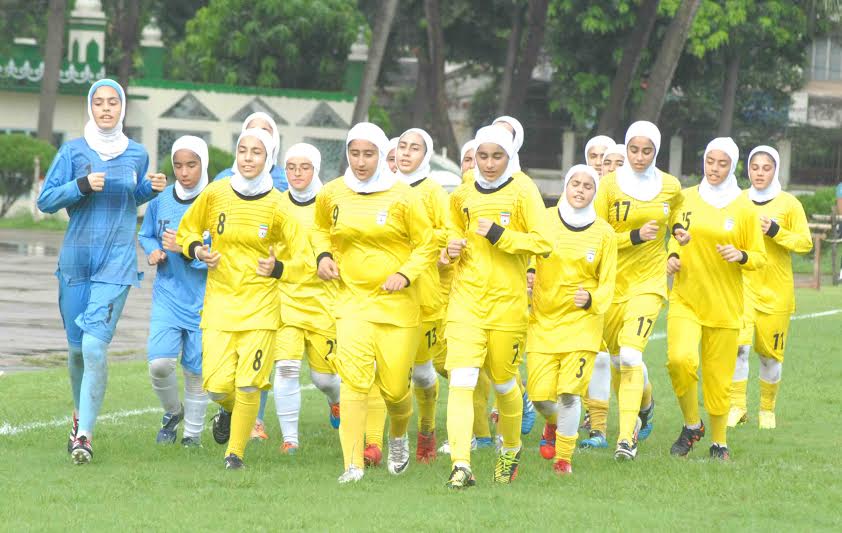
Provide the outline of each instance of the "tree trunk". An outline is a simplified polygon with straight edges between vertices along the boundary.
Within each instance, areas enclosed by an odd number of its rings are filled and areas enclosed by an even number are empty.
[[[522,9],[517,0],[513,0],[512,27],[509,37],[507,48],[505,64],[498,99],[497,116],[506,114],[507,109],[507,105],[511,95],[511,91],[514,78],[517,59],[519,54],[522,34],[522,23],[523,25]]]
[[[393,23],[398,3],[398,0],[382,0],[378,11],[380,15],[376,21],[360,88],[355,105],[352,117],[352,125],[364,121],[368,113],[381,67],[389,34]]]
[[[134,53],[138,46],[140,31],[139,25],[140,15],[140,0],[126,0],[121,7],[120,12],[120,17],[118,22],[121,53],[117,74],[118,82],[128,93],[131,76],[133,74],[134,58]]]
[[[411,116],[411,124],[416,125],[422,125],[426,123],[426,117],[429,111],[430,105],[430,96],[432,93],[430,86],[430,71],[431,69],[427,51],[422,47],[415,47],[414,52],[418,62],[418,69]]]
[[[635,24],[626,41],[621,60],[611,86],[608,103],[600,117],[597,133],[608,135],[614,138],[622,137],[621,126],[624,115],[626,103],[631,88],[631,84],[638,67],[643,51],[646,47],[656,20],[660,0],[643,0],[639,8]]]
[[[666,34],[662,42],[650,75],[648,85],[643,99],[635,114],[636,119],[657,122],[667,93],[671,85],[672,79],[679,60],[681,56],[694,19],[702,0],[683,0],[668,27]]]
[[[51,143],[53,142],[53,124],[59,81],[59,77],[64,47],[64,35],[66,0],[50,0],[48,9],[47,30],[47,38],[44,51],[44,72],[40,88],[38,120],[38,138]]]
[[[428,48],[430,53],[431,75],[429,81],[429,86],[432,91],[431,95],[432,105],[433,131],[440,147],[445,147],[449,158],[458,157],[459,150],[448,112],[445,84],[444,34],[440,15],[439,0],[425,0],[424,5],[427,25]]]
[[[736,97],[737,93],[741,58],[737,50],[732,49],[728,51],[726,75],[723,89],[722,106],[718,131],[718,136],[723,137],[730,136],[733,128],[733,122],[736,104]]]
[[[527,10],[527,25],[526,29],[527,39],[524,52],[520,55],[512,85],[511,93],[506,107],[509,113],[513,115],[520,114],[525,102],[533,70],[537,62],[544,38],[549,0],[529,0]]]

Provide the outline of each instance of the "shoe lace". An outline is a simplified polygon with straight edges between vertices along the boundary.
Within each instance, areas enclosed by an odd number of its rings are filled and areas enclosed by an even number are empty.
[[[501,455],[500,455],[495,468],[495,475],[498,477],[502,477],[510,475],[515,463],[515,456],[513,452],[507,452]]]
[[[398,462],[403,462],[408,459],[408,455],[405,450],[403,444],[403,438],[396,438],[394,439],[390,439],[389,445],[389,449],[390,457],[398,460]]]
[[[470,474],[465,468],[461,467],[455,467],[451,475],[450,481],[454,484],[459,485],[465,485],[470,478]]]

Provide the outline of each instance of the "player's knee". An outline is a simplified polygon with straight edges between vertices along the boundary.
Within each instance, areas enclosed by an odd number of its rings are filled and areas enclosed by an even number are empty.
[[[328,389],[332,389],[339,386],[339,377],[335,374],[319,372],[311,369],[310,374],[311,380],[313,383],[319,390],[324,391]]]
[[[158,379],[165,379],[174,373],[178,361],[174,358],[158,358],[149,362],[148,366],[150,377]]]
[[[276,379],[298,379],[300,376],[301,360],[281,360],[276,363]]]
[[[204,392],[203,387],[203,382],[201,374],[194,373],[184,370],[184,384],[186,393],[200,394]]]
[[[562,408],[567,409],[571,409],[575,408],[581,404],[581,396],[574,394],[564,393],[559,396],[559,402]]]
[[[760,379],[765,382],[773,384],[779,382],[781,378],[782,368],[781,362],[773,358],[762,356],[760,356]]]
[[[225,400],[230,396],[231,392],[222,392],[208,391],[208,396],[211,401],[217,402],[221,402]]]
[[[632,367],[641,366],[643,363],[643,359],[642,352],[633,348],[625,347],[620,347],[619,361],[621,366],[626,367]]]
[[[479,373],[479,368],[457,368],[450,371],[450,387],[457,388],[475,389],[478,381]]]
[[[738,348],[738,360],[744,360],[747,364],[750,353],[751,345],[740,345]]]
[[[668,360],[667,364],[668,370],[671,376],[676,377],[682,375],[689,374],[696,375],[698,368],[698,363],[697,356],[689,351],[687,352],[674,351],[668,353]]]
[[[534,401],[533,399],[533,404],[538,412],[542,414],[545,417],[549,417],[556,414],[557,410],[557,402],[550,401],[546,400]]]
[[[108,343],[101,340],[85,332],[82,339],[82,354],[86,365],[99,365],[105,363]]]
[[[609,367],[612,358],[608,352],[598,352],[595,359],[594,366],[594,371],[609,371]]]
[[[413,383],[417,388],[426,389],[433,387],[436,383],[437,377],[432,361],[429,361],[420,365],[415,365],[413,371],[412,379]]]
[[[511,378],[511,379],[503,383],[494,383],[494,388],[497,394],[503,395],[508,393],[512,390],[517,386],[517,382],[515,378]]]

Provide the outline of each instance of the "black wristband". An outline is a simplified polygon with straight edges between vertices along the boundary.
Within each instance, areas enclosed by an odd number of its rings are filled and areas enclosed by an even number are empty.
[[[641,238],[640,235],[640,231],[639,229],[635,229],[630,232],[630,238],[632,245],[638,245],[643,243],[644,242]]]
[[[196,250],[196,248],[202,246],[202,242],[200,241],[194,241],[189,245],[188,249],[190,258],[193,259],[197,259]]]
[[[588,292],[588,299],[586,303],[583,307],[584,310],[587,310],[591,308],[592,304],[592,297],[589,291],[585,291]]]
[[[682,229],[683,230],[685,229],[683,225],[679,223],[677,223],[673,225],[671,232],[674,237],[675,233],[678,229]]]
[[[527,273],[533,273],[533,275],[536,271],[536,269],[534,268],[528,268],[527,271]]]
[[[499,240],[505,228],[495,223],[493,223],[486,236],[486,237],[492,245],[495,245]]]
[[[323,252],[317,256],[317,269],[321,260],[326,257],[333,259],[332,253],[328,252]]]
[[[277,279],[280,279],[284,269],[284,266],[282,261],[277,261],[276,259],[275,265],[270,275],[270,277]]]
[[[770,226],[766,233],[766,235],[772,238],[773,238],[777,235],[780,230],[780,226],[776,221],[772,220],[770,224]]]
[[[671,253],[670,255],[669,253],[668,259],[673,257],[679,259],[679,254],[677,253]]]
[[[748,256],[746,252],[745,251],[741,251],[742,255],[742,259],[739,262],[739,264],[744,265],[746,264],[748,260]]]
[[[408,277],[402,273],[401,272],[397,272],[396,274],[401,276],[402,277],[406,280],[406,287],[409,287],[411,283]]]
[[[87,195],[94,192],[91,186],[87,176],[82,176],[76,180],[77,185],[80,191],[83,195]]]

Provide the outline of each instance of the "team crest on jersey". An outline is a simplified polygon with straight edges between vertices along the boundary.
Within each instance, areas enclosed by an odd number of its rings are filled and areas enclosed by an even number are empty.
[[[724,224],[724,228],[726,231],[730,231],[734,228],[735,224],[735,220],[730,217],[725,220]]]
[[[378,225],[385,225],[387,221],[388,216],[388,212],[384,210],[385,211],[382,211],[378,212],[377,216],[376,221]]]
[[[663,211],[665,215],[669,215],[670,211],[670,209],[669,204],[665,202],[664,204],[663,202]]]
[[[590,263],[594,262],[596,251],[595,249],[589,249],[586,254],[586,260]]]
[[[264,224],[260,224],[258,232],[258,236],[262,239],[266,237],[268,230],[268,225]]]
[[[500,213],[501,226],[508,226],[510,222],[511,217],[511,213],[507,211],[504,211]]]

